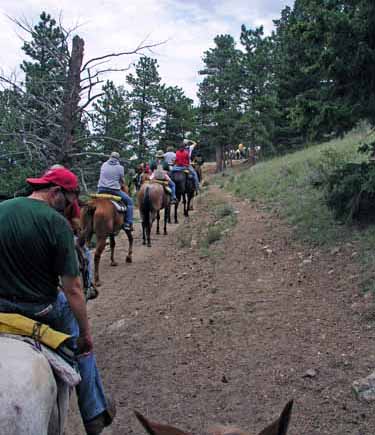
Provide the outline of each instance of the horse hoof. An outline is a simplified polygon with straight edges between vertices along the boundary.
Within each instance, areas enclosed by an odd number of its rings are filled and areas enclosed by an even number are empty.
[[[98,280],[98,281],[95,282],[95,287],[100,287],[102,284],[102,282]]]
[[[118,263],[113,261],[112,263],[111,261],[111,266],[114,267],[118,266]]]
[[[160,235],[160,231],[156,231],[156,235]]]
[[[126,263],[132,263],[132,258],[129,256],[127,256],[126,259]]]
[[[164,231],[164,235],[168,235],[167,231]]]
[[[152,246],[150,242],[148,245],[147,243],[147,247],[151,248]]]

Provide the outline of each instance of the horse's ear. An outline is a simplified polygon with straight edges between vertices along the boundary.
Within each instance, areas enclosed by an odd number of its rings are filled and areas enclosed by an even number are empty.
[[[291,400],[291,401],[287,403],[282,412],[279,418],[273,423],[272,424],[261,431],[259,435],[286,435],[287,433],[289,423],[293,404],[293,400]]]
[[[143,415],[136,411],[134,411],[136,416],[140,422],[147,432],[151,435],[190,435],[190,434],[172,426],[160,424],[158,423],[152,422],[145,418]]]

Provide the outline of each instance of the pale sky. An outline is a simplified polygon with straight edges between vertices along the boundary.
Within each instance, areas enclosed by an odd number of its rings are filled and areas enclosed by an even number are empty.
[[[202,59],[203,53],[214,45],[213,40],[216,35],[229,33],[238,41],[242,24],[252,28],[263,24],[268,34],[273,28],[272,20],[280,17],[281,10],[287,5],[292,6],[293,0],[58,0],[0,0],[0,68],[7,74],[15,70],[25,57],[21,49],[22,42],[18,35],[25,36],[7,17],[7,15],[18,19],[24,17],[31,23],[36,24],[43,9],[57,19],[60,14],[65,28],[73,28],[77,23],[81,25],[76,31],[85,41],[85,60],[108,53],[133,50],[141,42],[154,43],[167,40],[166,43],[145,54],[158,60],[159,72],[163,82],[170,86],[180,86],[188,96],[196,101],[197,84],[200,79],[198,72],[203,66]],[[137,59],[126,56],[112,61],[110,66],[120,68],[126,67]],[[125,84],[125,72],[109,74],[106,78],[114,80],[117,85]]]

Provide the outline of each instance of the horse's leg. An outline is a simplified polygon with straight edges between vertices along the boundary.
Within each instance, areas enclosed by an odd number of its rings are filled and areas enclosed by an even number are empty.
[[[142,219],[142,233],[143,245],[146,245],[146,227],[144,219]]]
[[[151,233],[152,223],[152,219],[150,216],[150,220],[147,223],[146,229],[147,241],[147,246],[150,247],[151,247]]]
[[[164,212],[164,235],[167,235],[167,227],[169,212],[170,206],[166,206],[168,207],[165,207]]]
[[[171,206],[169,206],[168,209],[168,224],[171,224]]]
[[[132,263],[132,256],[133,240],[133,236],[131,231],[127,230],[125,232],[127,236],[129,244],[128,253],[126,258],[126,262],[128,263]]]
[[[159,235],[160,233],[160,212],[158,209],[157,214],[157,219],[156,234]]]
[[[103,251],[104,251],[106,243],[106,237],[100,237],[97,233],[97,241],[94,259],[94,276],[95,286],[97,287],[101,285],[101,283],[99,277],[99,271],[100,259]]]
[[[175,204],[174,211],[174,218],[175,224],[178,224],[178,207],[180,200],[181,199],[178,199]]]
[[[111,266],[115,266],[119,265],[115,262],[114,258],[114,254],[116,242],[115,241],[115,237],[114,235],[110,235],[110,240],[111,260]]]
[[[183,197],[184,212],[184,216],[187,217],[188,217],[188,209],[186,197],[186,194],[184,194]]]

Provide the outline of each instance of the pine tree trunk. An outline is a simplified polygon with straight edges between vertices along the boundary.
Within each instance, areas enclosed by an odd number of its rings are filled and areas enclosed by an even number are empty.
[[[223,146],[220,144],[219,143],[216,147],[216,173],[221,172],[222,172],[223,168]]]
[[[64,163],[70,164],[70,155],[72,152],[75,130],[79,116],[79,106],[81,86],[80,87],[81,79],[81,70],[84,52],[84,40],[78,36],[73,37],[72,52],[69,64],[68,80],[64,95],[63,121],[64,133],[64,139],[60,155],[58,160]]]

